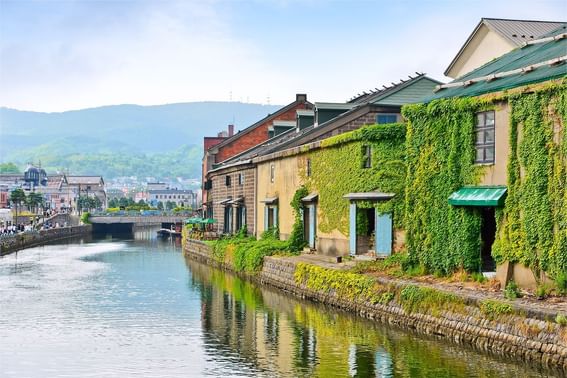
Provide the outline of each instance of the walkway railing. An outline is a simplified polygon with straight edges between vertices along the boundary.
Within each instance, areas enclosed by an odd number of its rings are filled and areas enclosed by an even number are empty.
[[[110,212],[106,211],[96,211],[91,213],[91,217],[149,217],[156,216],[179,217],[189,217],[195,214],[193,211],[172,211],[150,210],[121,210],[119,211],[114,211]]]

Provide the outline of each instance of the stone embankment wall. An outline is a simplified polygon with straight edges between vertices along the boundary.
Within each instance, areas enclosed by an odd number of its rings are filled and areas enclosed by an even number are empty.
[[[546,366],[563,374],[567,374],[567,327],[558,324],[546,314],[534,310],[527,312],[520,308],[510,313],[497,315],[491,318],[484,315],[480,308],[480,304],[476,298],[468,298],[463,294],[464,307],[459,312],[441,308],[433,314],[428,312],[408,311],[394,299],[385,304],[364,302],[337,296],[333,293],[313,290],[296,281],[295,273],[297,266],[295,262],[275,257],[266,257],[261,271],[256,275],[244,274],[247,278],[259,283],[273,286],[299,297],[317,301],[358,313],[359,315],[404,329],[411,329],[423,334],[439,337],[460,344],[469,345],[477,349],[519,361],[532,362]],[[220,263],[213,258],[210,247],[200,241],[186,240],[184,246],[186,256],[224,269],[233,270],[230,266]]]
[[[90,234],[92,231],[92,225],[79,225],[81,226],[76,226],[56,228],[30,233],[24,233],[11,236],[5,236],[0,239],[0,256],[26,248],[37,246],[53,241],[78,236]]]

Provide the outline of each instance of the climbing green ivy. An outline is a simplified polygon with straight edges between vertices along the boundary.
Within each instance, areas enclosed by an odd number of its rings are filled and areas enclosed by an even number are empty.
[[[499,212],[498,237],[493,249],[493,255],[498,262],[506,261],[519,262],[531,268],[537,280],[543,271],[557,279],[567,270],[567,133],[565,129],[567,122],[567,103],[566,84],[548,86],[538,92],[510,96],[509,101],[511,107],[510,126],[510,153],[508,163],[508,195],[504,209]]]
[[[455,98],[432,101],[428,104],[420,104],[405,106],[401,112],[408,121],[408,127],[406,147],[407,161],[407,180],[405,204],[405,225],[407,233],[406,240],[410,260],[425,267],[429,271],[446,274],[461,268],[471,271],[478,270],[480,262],[480,218],[476,210],[470,208],[454,207],[448,204],[450,194],[465,185],[472,185],[478,183],[481,170],[473,164],[475,155],[474,142],[474,126],[475,112],[487,109],[490,105],[476,98]]]
[[[476,112],[500,108],[504,102],[508,103],[510,114],[508,177],[508,194],[504,208],[496,211],[497,236],[492,252],[497,264],[506,261],[519,262],[531,268],[538,278],[540,272],[546,272],[553,277],[558,277],[567,270],[567,160],[567,107],[566,82],[543,85],[529,92],[504,93],[491,97],[441,99],[430,103],[405,106],[402,112],[408,123],[406,150],[407,165],[405,211],[406,243],[410,260],[430,271],[448,274],[460,268],[470,271],[478,271],[480,263],[480,214],[473,208],[450,206],[447,201],[451,193],[463,186],[478,184],[485,167],[474,165],[474,118]]]
[[[290,204],[293,210],[294,216],[294,222],[290,236],[288,240],[290,250],[295,251],[301,251],[305,246],[307,244],[304,237],[304,227],[302,215],[302,204],[301,200],[308,195],[309,192],[305,186],[301,186],[295,193],[293,198]]]
[[[303,155],[303,159],[311,159],[311,173],[308,178],[304,168],[300,168],[300,173],[309,191],[319,193],[318,212],[318,226],[321,231],[327,233],[337,230],[348,236],[348,227],[349,201],[342,196],[351,192],[381,191],[397,194],[392,200],[377,204],[368,202],[361,202],[356,205],[362,208],[369,208],[375,206],[382,212],[393,212],[395,225],[399,228],[403,223],[403,199],[405,170],[404,157],[404,143],[406,130],[404,124],[387,124],[366,126],[354,131],[326,139],[321,142],[322,148],[309,151]],[[363,168],[363,146],[371,146],[371,168]],[[305,167],[306,163],[300,166]]]

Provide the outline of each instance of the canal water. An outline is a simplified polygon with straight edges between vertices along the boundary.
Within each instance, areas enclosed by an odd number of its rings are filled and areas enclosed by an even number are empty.
[[[0,259],[0,377],[193,377],[209,376],[228,377],[529,377],[552,376],[549,372],[538,371],[524,365],[507,362],[462,347],[398,330],[326,307],[298,300],[273,290],[253,285],[232,275],[183,258],[180,243],[155,238],[153,229],[123,238],[108,237],[97,240],[80,240],[25,250]]]

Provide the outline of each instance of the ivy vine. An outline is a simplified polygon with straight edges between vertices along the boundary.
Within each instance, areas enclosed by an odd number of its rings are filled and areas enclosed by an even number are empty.
[[[461,268],[470,271],[478,271],[480,264],[480,238],[481,216],[475,208],[449,206],[447,199],[451,193],[463,186],[477,184],[485,168],[474,164],[474,113],[499,107],[502,101],[507,101],[510,109],[510,119],[508,175],[508,195],[504,207],[496,211],[497,237],[491,253],[498,264],[506,261],[519,262],[531,268],[538,278],[540,272],[546,272],[555,278],[567,272],[567,133],[567,104],[566,85],[564,81],[539,87],[533,92],[505,93],[497,96],[477,98],[457,98],[436,100],[430,103],[405,106],[402,112],[408,123],[406,147],[407,179],[405,205],[405,221],[407,250],[411,261],[431,271],[447,274]]]
[[[504,209],[499,212],[498,227],[498,237],[493,249],[493,255],[498,262],[508,261],[521,263],[531,268],[537,279],[541,272],[546,272],[555,278],[567,272],[567,133],[565,129],[567,122],[567,103],[566,84],[553,85],[536,92],[510,96],[509,101],[511,106],[510,129],[510,142],[511,150],[508,163],[508,195]]]
[[[367,125],[352,132],[343,134],[323,140],[321,144],[323,148],[309,151],[303,154],[300,160],[300,175],[310,192],[319,192],[318,215],[319,229],[323,232],[329,233],[334,230],[338,230],[344,235],[348,235],[349,227],[349,202],[343,196],[351,192],[379,191],[397,193],[392,200],[381,203],[363,202],[357,203],[358,207],[365,208],[377,207],[380,212],[394,212],[394,224],[399,228],[403,225],[403,198],[405,174],[404,151],[404,145],[406,129],[404,124]],[[371,168],[363,168],[363,146],[371,146]],[[311,174],[307,178],[305,159],[311,159]]]

